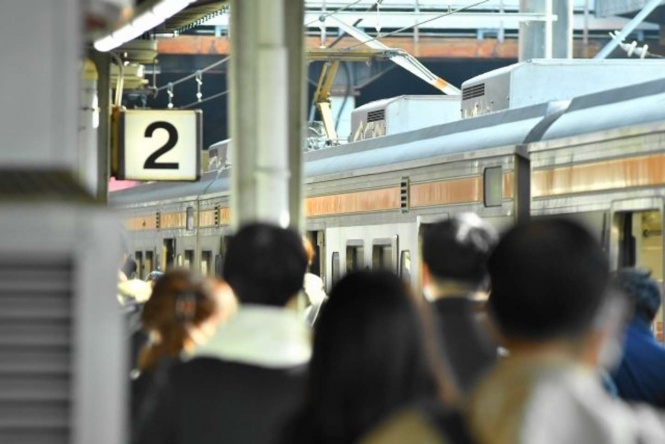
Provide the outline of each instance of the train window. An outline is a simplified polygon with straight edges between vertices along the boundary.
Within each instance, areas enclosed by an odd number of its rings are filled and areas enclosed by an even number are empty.
[[[394,270],[393,258],[392,244],[374,244],[372,254],[372,269]]]
[[[401,277],[405,283],[410,284],[411,282],[411,269],[410,250],[403,250],[400,254],[400,273],[399,273]]]
[[[364,246],[363,241],[348,241],[346,249],[346,271],[349,272],[363,269],[364,265]]]
[[[154,263],[153,258],[153,252],[151,251],[146,251],[145,254],[145,264],[144,268],[146,272],[146,275],[152,271],[154,266],[153,263]]]
[[[201,275],[204,276],[209,276],[211,272],[212,262],[212,251],[202,251],[201,254],[201,262],[200,267]]]
[[[332,264],[332,283],[335,284],[340,278],[340,259],[339,252],[333,252],[332,255],[331,266]]]
[[[176,244],[174,238],[168,238],[163,240],[162,257],[163,262],[161,266],[162,270],[167,270],[173,266],[176,259]],[[178,265],[182,265],[182,260],[181,255],[177,263]]]
[[[144,275],[145,275],[144,270],[143,255],[142,251],[136,251],[134,257],[135,255],[135,260],[137,265],[136,276],[136,278],[141,279],[143,279]]]
[[[184,264],[182,265],[186,268],[192,268],[194,264],[194,250],[185,250]]]
[[[222,277],[223,271],[223,256],[220,254],[216,255],[215,256],[215,275],[218,277]]]
[[[484,207],[490,207],[501,206],[503,198],[503,180],[502,167],[498,166],[494,167],[485,168],[483,176],[484,193]]]
[[[192,206],[188,206],[186,210],[186,228],[189,232],[190,231],[194,229],[194,209]]]
[[[393,272],[397,272],[397,265],[398,259],[397,255],[398,249],[398,236],[396,235],[390,238],[374,239],[372,243],[372,269],[381,269]]]

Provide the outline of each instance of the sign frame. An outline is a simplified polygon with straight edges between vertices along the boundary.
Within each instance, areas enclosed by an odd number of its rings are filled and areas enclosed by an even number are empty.
[[[120,110],[117,114],[115,133],[117,142],[113,144],[116,151],[117,167],[113,173],[117,180],[131,180],[147,182],[153,181],[158,182],[198,182],[202,176],[201,165],[201,145],[203,140],[202,133],[202,111],[198,109],[194,110],[154,110]],[[193,114],[195,118],[195,144],[196,148],[195,165],[195,176],[191,178],[177,179],[170,179],[158,178],[152,179],[135,177],[126,173],[126,154],[127,145],[125,141],[126,120],[128,113],[142,113],[140,112],[167,113],[184,113]],[[164,146],[153,153],[153,156],[164,148]],[[165,129],[162,126],[158,128]]]

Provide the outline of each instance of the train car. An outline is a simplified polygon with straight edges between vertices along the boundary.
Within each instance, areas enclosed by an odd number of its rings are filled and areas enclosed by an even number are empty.
[[[475,212],[501,230],[520,218],[566,215],[582,221],[595,233],[612,258],[613,267],[638,265],[652,269],[656,278],[663,279],[663,244],[662,227],[665,193],[665,80],[657,80],[574,98],[501,111],[443,124],[305,153],[307,233],[315,242],[319,258],[312,271],[321,276],[328,287],[347,271],[364,268],[387,268],[395,271],[417,288],[419,276],[418,240],[423,225],[459,212]],[[195,267],[208,274],[221,271],[229,225],[229,166],[203,175],[201,182],[184,184],[151,183],[112,194],[111,202],[124,213],[130,247],[145,274],[155,268],[175,265]],[[657,333],[662,336],[662,313]]]

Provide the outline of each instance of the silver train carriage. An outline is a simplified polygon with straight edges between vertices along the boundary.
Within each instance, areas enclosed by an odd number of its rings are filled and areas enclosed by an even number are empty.
[[[538,104],[306,153],[305,158],[307,232],[314,241],[319,258],[312,268],[329,286],[347,271],[364,267],[392,269],[417,288],[419,283],[418,236],[423,225],[459,212],[475,212],[500,230],[522,217],[547,217],[565,215],[580,220],[593,230],[611,257],[613,267],[635,265],[650,268],[657,279],[663,279],[663,245],[662,226],[665,197],[665,79],[577,97],[570,101]],[[129,242],[143,276],[155,267],[164,269],[174,265],[197,268],[204,274],[220,272],[229,230],[229,170],[206,173],[200,182],[183,184],[152,183],[113,193],[111,203],[122,210]],[[662,341],[662,312],[656,327]]]

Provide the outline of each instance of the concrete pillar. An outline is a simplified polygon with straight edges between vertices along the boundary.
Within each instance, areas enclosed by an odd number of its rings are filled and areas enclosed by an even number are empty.
[[[552,23],[552,58],[564,58],[568,59],[573,57],[573,0],[557,0],[552,2],[553,8],[553,14],[557,16],[557,20]]]
[[[307,67],[305,57],[303,20],[304,14],[304,2],[284,0],[285,11],[288,3],[288,14],[286,14],[285,40],[288,48],[288,89],[289,99],[288,130],[289,174],[288,178],[289,186],[289,202],[290,226],[300,231],[305,231],[305,218],[303,205],[304,197],[303,151],[306,143],[307,127],[306,123],[307,93],[305,80]]]
[[[304,138],[303,31],[303,4],[288,0],[231,0],[231,47],[232,57],[230,61],[231,111],[230,116],[233,166],[232,173],[231,206],[232,225],[236,227],[246,222],[259,220],[294,226],[301,225],[301,155]]]
[[[3,0],[0,15],[0,51],[3,61],[0,67],[0,99],[4,105],[0,109],[0,136],[2,140],[0,151],[0,167],[22,169],[44,169],[66,171],[74,176],[78,174],[77,120],[82,17],[79,0]]]
[[[111,107],[112,103],[111,92],[111,80],[110,75],[111,59],[109,53],[102,53],[95,51],[91,51],[91,58],[96,65],[98,77],[97,82],[97,93],[99,112],[99,125],[97,129],[97,141],[96,145],[97,155],[97,173],[96,177],[97,185],[95,195],[99,201],[104,202],[108,201],[108,183],[110,171],[109,159],[110,147],[111,121]]]
[[[538,58],[552,58],[552,21],[531,21],[520,23],[519,34],[519,61],[523,61]],[[552,14],[552,0],[520,0],[520,12],[529,13]]]
[[[85,59],[82,66],[79,100],[79,125],[78,132],[80,168],[79,175],[82,183],[88,192],[92,195],[96,195],[99,184],[99,172],[98,170],[100,154],[97,149],[98,145],[99,109],[97,91],[97,83],[98,77],[96,65],[91,59]]]

